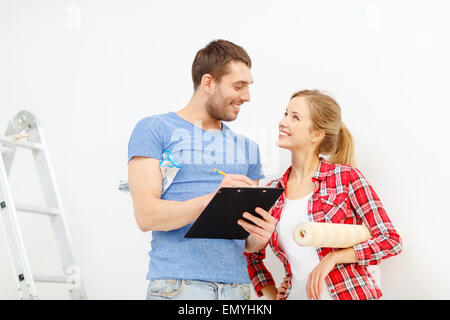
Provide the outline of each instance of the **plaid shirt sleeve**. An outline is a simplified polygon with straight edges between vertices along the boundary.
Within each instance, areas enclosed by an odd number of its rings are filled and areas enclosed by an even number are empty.
[[[257,296],[260,297],[263,295],[261,291],[262,287],[269,285],[276,285],[271,274],[267,269],[262,261],[265,257],[265,251],[267,246],[257,252],[250,253],[244,252],[246,256],[247,260],[247,265],[249,276],[255,289]]]
[[[394,228],[382,205],[381,201],[370,184],[356,167],[350,172],[349,191],[349,197],[351,206],[354,212],[361,218],[363,223],[367,226],[372,236],[369,240],[354,246],[353,247],[357,257],[359,265],[374,265],[379,264],[381,260],[400,253],[402,249],[401,239],[398,233]]]

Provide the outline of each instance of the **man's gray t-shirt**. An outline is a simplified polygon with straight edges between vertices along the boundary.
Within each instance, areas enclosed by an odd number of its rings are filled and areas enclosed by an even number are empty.
[[[168,189],[162,194],[161,199],[179,201],[183,201],[204,195],[215,191],[224,177],[212,170],[216,168],[226,173],[244,175],[253,180],[264,178],[260,161],[260,153],[257,144],[246,137],[235,133],[222,122],[222,131],[204,131],[197,123],[193,124],[183,119],[173,112],[164,114],[147,117],[139,121],[135,127],[130,138],[128,148],[128,162],[135,156],[143,156],[161,160],[164,152],[170,151],[175,161],[179,163],[181,167]],[[189,224],[181,228],[169,231],[153,231],[151,244],[149,270],[146,279],[180,279],[232,283],[250,283],[244,254],[245,240],[207,239],[187,239],[183,237],[192,224]]]

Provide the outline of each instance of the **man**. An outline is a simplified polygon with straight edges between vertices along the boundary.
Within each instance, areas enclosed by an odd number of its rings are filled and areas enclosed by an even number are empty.
[[[128,167],[128,182],[133,201],[135,218],[142,232],[152,231],[149,271],[147,275],[149,282],[147,299],[250,299],[250,284],[244,251],[257,251],[266,244],[274,229],[275,221],[268,213],[258,208],[256,210],[264,219],[249,217],[257,226],[242,225],[251,235],[245,240],[207,239],[188,239],[183,236],[212,198],[219,188],[256,185],[263,176],[258,146],[251,140],[235,133],[221,121],[235,121],[243,103],[250,101],[249,85],[253,83],[250,58],[243,48],[225,40],[215,40],[197,52],[192,67],[194,93],[189,103],[180,111],[147,117],[139,121],[134,129],[129,142]],[[163,179],[160,162],[167,150],[172,158],[180,167],[168,188],[162,190]],[[214,172],[213,167],[229,174],[224,177]]]

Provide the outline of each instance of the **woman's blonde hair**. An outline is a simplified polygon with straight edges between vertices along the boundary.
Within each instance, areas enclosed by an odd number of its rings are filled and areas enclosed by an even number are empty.
[[[325,136],[317,150],[318,154],[330,155],[328,162],[346,164],[355,166],[354,149],[353,137],[350,132],[341,120],[341,110],[339,105],[334,99],[318,90],[303,90],[297,92],[292,95],[291,99],[298,97],[305,97],[308,103],[310,111],[312,124],[312,129],[325,131]]]

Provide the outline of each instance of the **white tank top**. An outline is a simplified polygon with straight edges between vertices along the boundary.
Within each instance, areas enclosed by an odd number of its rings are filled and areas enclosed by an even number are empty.
[[[304,197],[294,200],[285,199],[284,207],[282,213],[278,228],[279,230],[279,244],[281,248],[286,254],[291,267],[293,278],[291,291],[287,300],[307,300],[306,286],[309,275],[314,268],[318,265],[319,261],[318,255],[315,247],[303,247],[296,244],[293,238],[292,232],[294,227],[301,221],[308,221],[308,201],[312,194],[312,192]],[[332,300],[325,283],[323,283],[321,298],[323,300]]]

